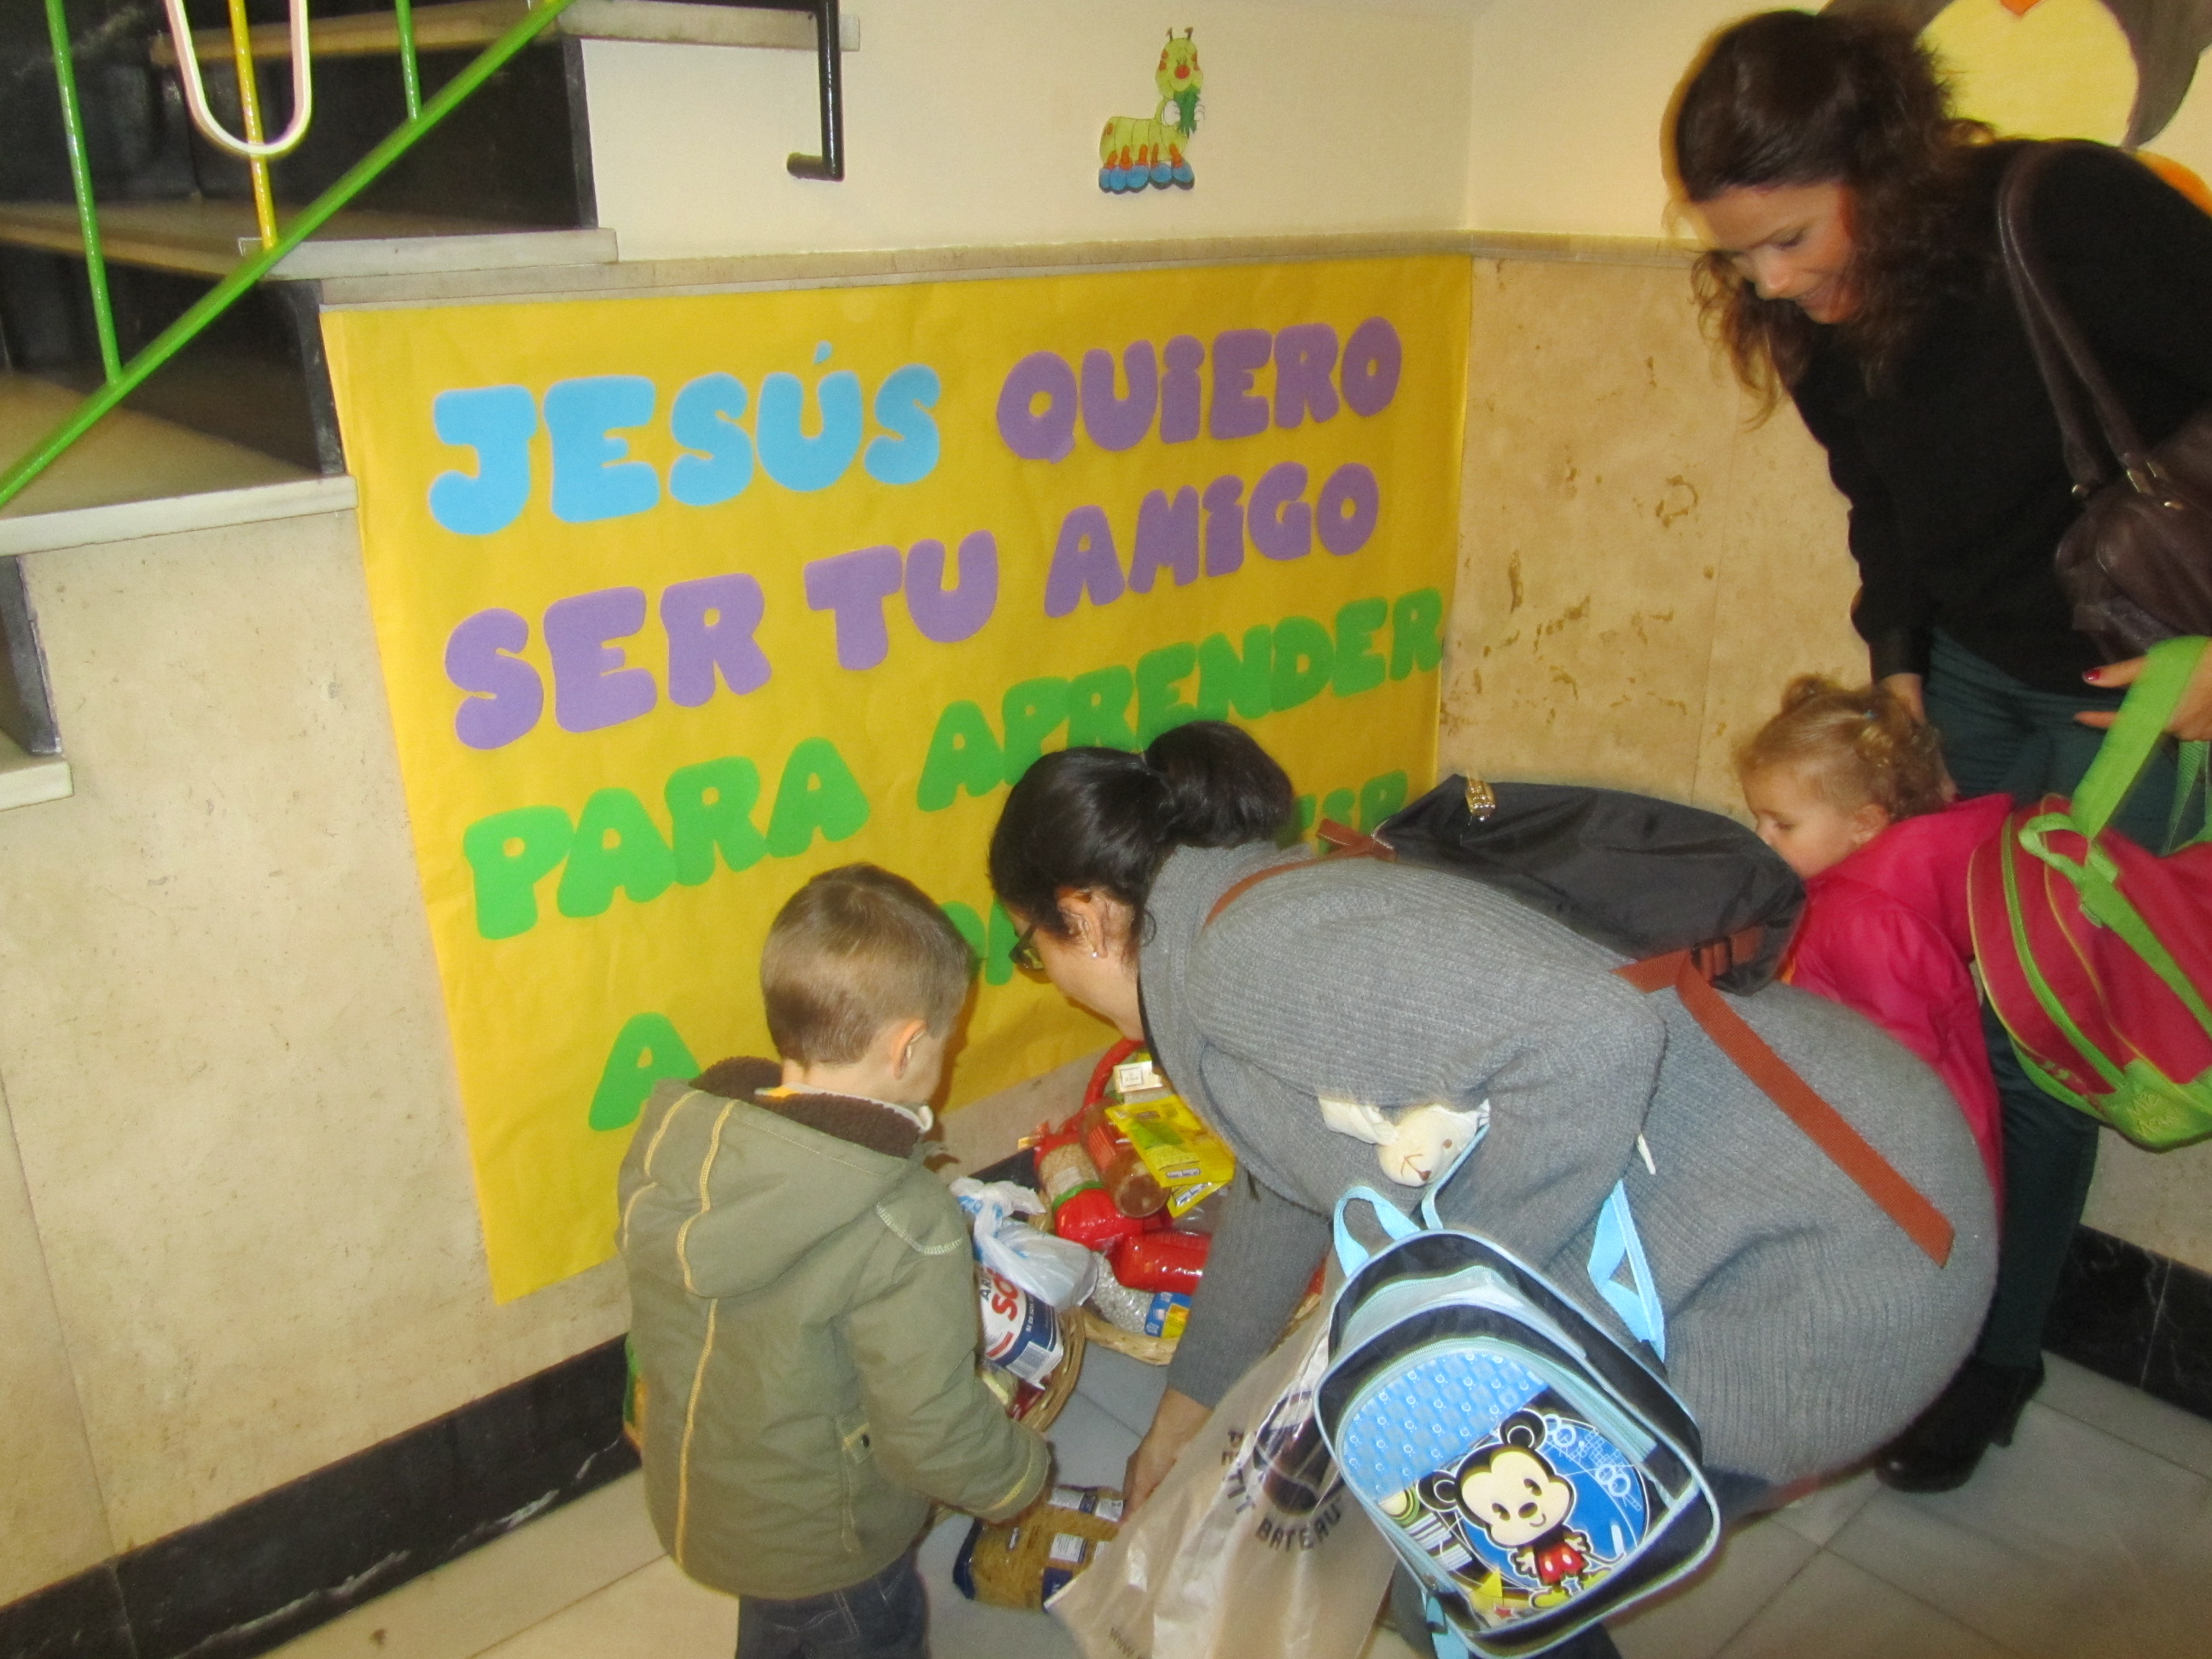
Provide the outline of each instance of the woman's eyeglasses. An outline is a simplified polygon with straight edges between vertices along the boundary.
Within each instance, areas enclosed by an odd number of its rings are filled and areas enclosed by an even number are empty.
[[[1031,924],[1018,935],[1007,954],[1011,965],[1028,975],[1040,975],[1045,972],[1044,963],[1033,942],[1037,930],[1036,924]]]

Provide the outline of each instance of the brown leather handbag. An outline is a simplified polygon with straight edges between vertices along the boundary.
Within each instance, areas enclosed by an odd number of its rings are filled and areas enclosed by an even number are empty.
[[[2060,304],[2028,231],[2028,206],[2035,182],[2057,154],[2069,149],[2103,148],[2074,142],[2031,144],[2008,167],[1999,193],[1999,233],[2008,279],[2058,421],[2066,464],[2082,510],[2056,549],[2057,578],[2074,606],[2073,626],[2094,639],[2110,660],[2140,655],[2154,642],[2179,635],[2212,634],[2212,403],[2200,409],[2155,449],[2147,449],[2073,319]],[[2082,404],[2085,394],[2103,441],[2094,439]]]

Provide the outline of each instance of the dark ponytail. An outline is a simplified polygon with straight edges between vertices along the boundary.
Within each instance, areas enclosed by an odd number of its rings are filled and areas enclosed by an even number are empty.
[[[989,846],[989,872],[993,889],[1005,907],[1056,936],[1066,936],[1057,896],[1067,888],[1105,894],[1140,915],[1159,868],[1176,847],[1230,847],[1278,838],[1295,820],[1296,801],[1287,775],[1246,732],[1226,723],[1200,720],[1162,733],[1142,755],[1104,748],[1074,748],[1043,756],[1011,790]]]

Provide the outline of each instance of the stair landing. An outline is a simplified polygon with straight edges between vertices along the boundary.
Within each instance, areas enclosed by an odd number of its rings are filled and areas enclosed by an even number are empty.
[[[349,509],[356,503],[355,483],[349,477],[325,477],[247,447],[124,407],[112,411],[0,511],[0,556],[229,524]],[[65,420],[82,400],[79,393],[28,375],[0,373],[0,469],[14,462]]]
[[[274,278],[304,280],[610,264],[618,257],[615,233],[606,229],[531,229],[475,220],[365,210],[340,212],[276,266]],[[247,201],[201,200],[101,203],[98,210],[103,253],[111,263],[134,264],[221,279],[260,246],[252,207]],[[0,242],[82,258],[83,246],[76,208],[66,202],[0,202]]]

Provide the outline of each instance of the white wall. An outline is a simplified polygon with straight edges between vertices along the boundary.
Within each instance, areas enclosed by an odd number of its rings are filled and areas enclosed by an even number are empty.
[[[1720,26],[1763,8],[1739,0],[1495,0],[1473,11],[1468,223],[1476,229],[1559,232],[1649,237],[1663,234],[1667,195],[1660,164],[1660,129],[1671,93],[1705,38]],[[2189,99],[2169,127],[2146,146],[2212,179],[2212,73],[2201,69]]]
[[[618,231],[623,258],[1455,227],[1464,222],[1470,32],[1486,0],[1182,0],[1165,9],[1147,0],[853,0],[862,48],[844,57],[848,178],[838,185],[793,179],[785,157],[819,147],[813,57],[794,52],[593,42],[585,51],[600,222]],[[1097,139],[1109,116],[1153,114],[1157,56],[1168,25],[1193,27],[1206,86],[1190,153],[1196,186],[1111,197],[1097,188]]]

